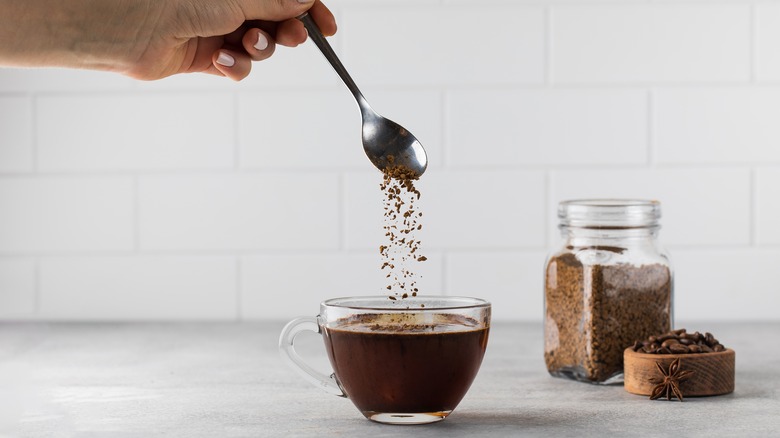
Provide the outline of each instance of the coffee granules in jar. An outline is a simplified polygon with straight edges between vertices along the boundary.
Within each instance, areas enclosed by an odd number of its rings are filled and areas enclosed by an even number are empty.
[[[611,383],[623,377],[623,350],[639,339],[671,330],[672,273],[668,258],[656,243],[660,205],[653,201],[609,200],[564,201],[558,208],[565,245],[548,258],[545,275],[545,361],[550,375],[594,383]]]
[[[418,294],[417,280],[419,277],[409,264],[413,262],[422,262],[428,259],[419,252],[421,242],[416,238],[416,232],[422,229],[422,212],[418,211],[416,202],[420,199],[421,194],[414,183],[418,178],[418,174],[403,166],[393,164],[394,160],[392,156],[387,156],[388,164],[383,171],[383,180],[380,187],[383,193],[384,220],[383,225],[386,240],[384,244],[380,245],[379,250],[382,260],[381,269],[387,272],[385,277],[387,281],[385,288],[391,300],[402,299]]]

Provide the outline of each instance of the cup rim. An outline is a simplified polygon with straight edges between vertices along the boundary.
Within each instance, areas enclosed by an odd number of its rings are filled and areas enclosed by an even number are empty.
[[[491,308],[491,303],[485,299],[472,297],[440,295],[419,295],[402,299],[391,300],[382,295],[366,295],[364,296],[350,296],[331,298],[321,302],[321,306],[325,307],[366,311],[367,310],[387,312],[406,312],[410,311],[421,312],[438,312],[444,310],[475,309],[480,308]],[[427,305],[429,301],[438,300],[452,303],[452,305],[446,305],[430,307],[415,307],[416,304],[424,303]],[[350,303],[370,301],[377,302],[382,299],[386,300],[387,305],[358,305]]]

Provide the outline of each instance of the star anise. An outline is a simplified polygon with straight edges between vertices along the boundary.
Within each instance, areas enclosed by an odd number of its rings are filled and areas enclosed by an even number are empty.
[[[682,371],[679,357],[670,364],[668,371],[666,370],[657,362],[655,364],[663,377],[655,377],[650,379],[650,383],[657,385],[653,388],[650,399],[654,400],[665,394],[667,400],[671,400],[673,395],[683,402],[683,395],[679,387],[680,382],[688,379],[694,372],[690,370]]]

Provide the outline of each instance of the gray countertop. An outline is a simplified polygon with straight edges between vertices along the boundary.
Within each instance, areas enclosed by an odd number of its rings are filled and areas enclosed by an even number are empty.
[[[542,361],[542,334],[540,324],[494,323],[482,368],[471,389],[454,413],[443,422],[422,426],[386,426],[367,421],[348,400],[329,395],[303,381],[282,363],[277,352],[277,336],[284,324],[278,323],[86,324],[0,323],[0,436],[59,437],[106,437],[361,436],[381,437],[404,436],[578,436],[777,436],[780,432],[780,323],[704,323],[687,325],[690,330],[710,331],[737,353],[736,391],[729,395],[705,398],[687,398],[685,402],[650,401],[645,397],[628,394],[619,386],[596,386],[549,377]],[[320,368],[327,369],[324,351],[317,334],[301,338],[300,352]]]

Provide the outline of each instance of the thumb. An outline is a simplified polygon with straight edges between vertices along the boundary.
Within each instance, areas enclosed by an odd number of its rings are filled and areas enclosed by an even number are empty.
[[[280,21],[296,17],[304,13],[314,5],[315,0],[236,0],[237,5],[244,13],[246,20],[255,20]]]

